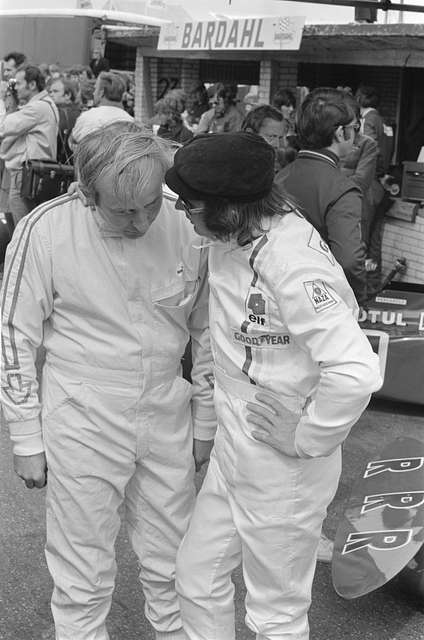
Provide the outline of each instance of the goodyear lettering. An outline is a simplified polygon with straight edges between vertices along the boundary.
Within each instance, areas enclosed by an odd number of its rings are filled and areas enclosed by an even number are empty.
[[[398,530],[369,531],[349,533],[341,554],[346,554],[357,551],[360,549],[368,547],[375,550],[388,551],[402,547],[408,544],[412,538],[413,529],[402,529]]]
[[[395,509],[405,509],[418,508],[424,504],[424,491],[414,491],[410,492],[398,492],[365,496],[363,505],[361,509],[361,514],[364,514],[376,509],[388,507]]]
[[[387,471],[395,473],[414,471],[420,469],[424,463],[424,457],[414,457],[412,458],[406,458],[386,460],[378,460],[369,462],[363,477],[368,478]]]
[[[254,336],[245,334],[235,331],[233,336],[234,340],[238,342],[249,346],[266,347],[278,346],[282,346],[290,344],[290,335],[272,334],[263,334],[258,336]]]

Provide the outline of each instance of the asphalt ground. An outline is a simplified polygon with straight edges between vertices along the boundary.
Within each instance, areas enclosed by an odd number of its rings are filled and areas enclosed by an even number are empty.
[[[3,427],[0,439],[0,640],[41,640],[44,633],[53,627],[49,604],[52,583],[45,564],[43,548],[45,537],[44,512],[45,490],[28,490],[13,472],[7,430]],[[416,597],[395,579],[379,590],[355,600],[345,601],[337,595],[332,587],[330,566],[318,563],[313,590],[313,602],[310,612],[311,640],[424,640],[424,601]],[[375,400],[353,429],[345,444],[342,476],[337,495],[330,507],[324,527],[327,534],[334,535],[339,517],[348,498],[359,468],[370,455],[379,452],[394,438],[404,435],[424,440],[424,407]],[[130,547],[124,526],[117,541],[118,576],[109,621],[111,640],[153,640],[153,634],[143,615],[143,598],[137,577],[137,561]],[[244,600],[245,590],[240,569],[233,576],[236,589],[236,640],[251,640],[254,636],[244,625]],[[198,474],[197,483],[201,483],[203,474]]]

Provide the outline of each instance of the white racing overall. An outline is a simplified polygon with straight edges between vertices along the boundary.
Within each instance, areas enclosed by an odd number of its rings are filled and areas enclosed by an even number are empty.
[[[160,213],[143,238],[127,239],[105,225],[96,209],[87,208],[75,197],[63,196],[38,208],[19,223],[8,250],[3,289],[3,404],[16,455],[31,455],[46,450],[48,468],[46,557],[54,583],[52,604],[57,640],[107,640],[105,620],[110,607],[116,569],[114,543],[120,524],[118,509],[124,503],[129,534],[141,566],[140,577],[146,599],[146,614],[160,639],[184,639],[175,587],[175,556],[194,504],[192,438],[213,439],[215,421],[211,385],[211,361],[208,324],[207,254],[192,245],[201,243],[182,213],[175,212],[172,201],[164,199]],[[47,348],[42,387],[42,421],[34,366],[35,350],[42,344]],[[182,379],[180,361],[190,334],[193,342],[193,385]]]
[[[190,640],[231,640],[235,639],[232,572],[241,560],[246,588],[246,623],[259,640],[306,640],[309,636],[307,613],[309,609],[318,542],[327,507],[336,492],[341,468],[341,443],[368,403],[371,393],[382,385],[378,360],[356,321],[357,303],[343,273],[325,243],[307,221],[295,212],[273,218],[266,233],[243,249],[234,243],[215,242],[210,249],[210,326],[215,365],[215,399],[218,427],[210,465],[177,560],[177,590],[180,596],[184,628]],[[245,403],[255,401],[257,391],[265,392],[283,403],[299,457],[289,457],[252,437]]]

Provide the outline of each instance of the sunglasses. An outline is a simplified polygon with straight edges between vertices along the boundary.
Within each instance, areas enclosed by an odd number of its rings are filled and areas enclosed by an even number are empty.
[[[181,198],[178,198],[177,204],[181,205],[181,206],[188,215],[205,213],[205,211],[204,207],[194,207],[185,201]]]

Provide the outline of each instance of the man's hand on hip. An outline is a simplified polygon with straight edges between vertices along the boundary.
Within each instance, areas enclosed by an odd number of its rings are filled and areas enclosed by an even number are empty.
[[[17,474],[25,483],[27,488],[41,488],[45,486],[47,482],[47,466],[45,454],[44,452],[38,454],[27,456],[14,455],[14,469]]]
[[[213,447],[214,440],[209,440],[205,441],[194,439],[193,444],[193,455],[195,460],[195,464],[196,472],[200,470],[204,463],[209,461],[211,451]]]

